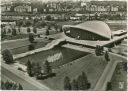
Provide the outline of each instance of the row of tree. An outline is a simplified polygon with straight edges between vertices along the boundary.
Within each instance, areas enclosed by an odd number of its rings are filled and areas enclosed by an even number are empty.
[[[51,20],[51,16],[49,14],[47,17],[46,15],[46,20],[45,20],[41,18],[37,18],[33,19],[30,17],[27,19],[23,18],[25,19],[18,20],[16,21],[16,25],[19,27],[23,27],[21,26],[26,27],[30,27],[31,26],[40,28],[40,27],[44,28],[44,27],[49,25],[54,27],[54,28],[59,25],[54,22],[49,20]]]
[[[28,60],[27,65],[27,71],[28,75],[32,77],[37,75],[40,74],[41,74],[41,65],[40,67],[39,63],[30,62],[30,60]]]
[[[14,28],[6,30],[7,29],[3,28],[1,30],[1,37],[3,38],[7,35],[5,34],[12,33],[12,36],[16,36],[17,34],[16,29]]]
[[[91,85],[88,81],[88,80],[86,75],[83,71],[82,74],[77,77],[79,78],[75,79],[74,78],[71,82],[71,80],[67,75],[64,79],[64,90],[85,90],[89,89]]]
[[[1,82],[1,89],[4,90],[23,90],[23,88],[21,84],[18,84],[7,80],[6,82],[2,81]]]
[[[43,71],[42,73],[42,68],[39,63],[35,63],[30,61],[31,60],[28,60],[27,65],[27,72],[30,77],[31,77],[35,76],[38,80],[39,76],[44,75],[48,75],[52,73],[52,69],[49,62],[46,60],[43,66]]]
[[[102,47],[98,45],[97,44],[95,51],[96,56],[100,56],[104,54],[105,59],[108,63],[110,60],[110,59],[108,51],[105,51],[105,54],[103,51],[103,47]]]

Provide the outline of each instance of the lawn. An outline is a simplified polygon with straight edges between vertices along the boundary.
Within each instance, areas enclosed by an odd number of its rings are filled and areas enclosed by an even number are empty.
[[[6,77],[3,73],[1,76],[2,79],[0,80],[5,82],[8,81],[15,82],[10,79],[11,78]]]
[[[2,42],[1,44],[1,48],[2,50],[7,49],[11,49],[16,48],[30,44],[31,43],[27,40],[29,39],[25,39],[21,40],[11,41],[6,42]]]
[[[127,30],[127,25],[125,24],[108,24],[108,25],[112,31],[121,30]]]
[[[55,90],[63,90],[63,81],[65,76],[67,76],[72,79],[79,77],[77,76],[80,75],[82,71],[86,73],[88,78],[88,80],[91,84],[91,88],[95,88],[93,87],[97,84],[96,83],[102,74],[107,63],[105,62],[107,61],[105,61],[103,56],[99,57],[95,56],[94,54],[90,54],[90,55],[85,56],[73,61],[71,65],[71,63],[67,64],[64,66],[58,69],[54,70],[54,71],[56,74],[56,76],[51,78],[49,78],[45,80],[39,80],[39,82],[40,82],[51,88]]]
[[[54,68],[58,68],[58,66],[59,66],[74,60],[86,55],[90,53],[88,53],[82,52],[70,49],[57,46],[58,47],[55,47],[51,49],[43,51],[30,55],[27,56],[16,60],[18,61],[22,64],[26,64],[28,60],[32,61],[33,62],[39,62],[41,66],[42,66],[45,60],[49,60],[47,61],[51,62],[51,66]]]
[[[11,50],[13,54],[17,54],[24,53],[30,50],[28,49],[29,45],[28,43],[28,45],[23,46],[16,48],[15,48]],[[42,40],[44,41],[38,42],[34,44],[35,48],[36,49],[44,47],[46,45],[51,42],[51,40],[45,39]]]
[[[13,41],[2,43],[1,48],[2,50],[6,49],[10,49],[13,55],[14,54],[18,54],[23,53],[28,51],[28,45],[30,45],[30,41],[29,43],[28,39],[22,39],[24,40]],[[52,40],[45,39],[43,38],[39,38],[41,39],[36,39],[37,43],[35,45],[35,49],[43,47],[47,44],[51,42]]]
[[[3,38],[1,38],[1,41],[7,40],[11,40],[20,39],[28,38],[28,34],[18,34],[15,36],[7,35]]]
[[[120,69],[121,63],[118,63],[117,67],[116,67],[115,71],[111,80],[112,84],[112,91],[127,91],[127,72],[122,69]],[[122,89],[119,88],[119,82],[124,82],[124,85]]]
[[[122,41],[122,43],[121,44],[117,46],[112,48],[112,52],[116,53],[123,56],[127,56],[127,42],[126,41]]]

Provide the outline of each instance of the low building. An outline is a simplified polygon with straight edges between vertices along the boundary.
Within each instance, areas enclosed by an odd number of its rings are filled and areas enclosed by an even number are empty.
[[[18,5],[20,6],[16,6],[14,9],[15,12],[32,12],[31,6],[27,5]]]

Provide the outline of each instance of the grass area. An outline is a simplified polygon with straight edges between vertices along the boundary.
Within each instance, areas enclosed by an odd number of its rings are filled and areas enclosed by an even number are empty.
[[[111,80],[112,84],[112,91],[127,91],[127,72],[122,69],[120,69],[121,63],[118,63],[117,67],[116,67],[115,71]],[[124,85],[122,89],[119,88],[119,82],[124,82]]]
[[[7,81],[12,81],[13,82],[11,79],[2,74],[1,76],[2,80],[2,81],[6,82]]]
[[[127,56],[127,47],[124,45],[120,45],[114,48],[112,48],[112,52],[123,56]]]
[[[28,34],[18,34],[15,36],[7,35],[3,38],[1,38],[1,41],[7,40],[11,40],[20,39],[28,38]]]
[[[88,53],[78,51],[66,48],[60,47],[56,46],[58,47],[51,48],[53,49],[43,51],[30,55],[27,56],[16,60],[23,64],[27,64],[25,63],[29,60],[33,62],[39,62],[41,66],[42,66],[45,60],[47,60],[51,62],[51,66],[54,68],[58,67],[59,66],[74,60],[79,58],[88,54]]]
[[[26,45],[24,46],[20,46],[22,47],[15,48],[11,50],[13,54],[17,54],[24,53],[30,50],[28,49],[29,45]],[[41,48],[45,46],[49,43],[51,42],[51,40],[45,39],[43,39],[43,41],[35,43],[35,45],[34,43],[35,49]]]
[[[57,74],[55,75],[57,76],[43,80],[39,80],[39,82],[40,82],[55,90],[63,90],[63,81],[65,76],[67,76],[72,79],[76,78],[80,75],[82,71],[86,73],[89,81],[91,84],[91,88],[93,88],[96,84],[96,83],[100,77],[103,72],[104,69],[107,63],[106,64],[106,60],[105,62],[103,55],[102,57],[98,57],[92,54],[90,55],[88,55],[73,61],[71,65],[71,63],[67,64],[64,66],[58,69],[57,69],[53,71]]]
[[[116,53],[123,56],[127,56],[127,42],[125,41],[121,41],[123,42],[119,45],[113,48],[112,47],[112,52]]]
[[[121,30],[127,30],[127,25],[126,24],[122,25],[124,24],[108,24],[108,25],[112,31]]]
[[[20,40],[12,41],[4,42],[1,44],[1,48],[2,50],[7,49],[11,49],[16,48],[27,45],[31,42],[28,41],[28,39],[22,39],[24,40]]]
[[[28,46],[30,43],[28,39],[26,39],[22,40],[14,41],[2,43],[1,48],[3,49],[1,50],[7,49],[11,49],[12,53],[15,54],[23,53],[29,51],[28,48]],[[53,40],[43,39],[45,38],[42,38],[34,40],[38,42],[35,44],[35,49],[37,49],[43,47],[47,44],[51,42]]]

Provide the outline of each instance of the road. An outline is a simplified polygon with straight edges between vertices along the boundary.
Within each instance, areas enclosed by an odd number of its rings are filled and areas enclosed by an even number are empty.
[[[104,71],[102,75],[96,85],[94,89],[92,90],[95,91],[106,91],[106,86],[108,81],[109,82],[111,80],[111,76],[112,77],[116,67],[118,63],[124,61],[122,60],[116,60],[114,61],[110,61],[107,65],[107,66]],[[121,59],[125,59],[127,62],[127,58],[123,56],[117,54],[111,53],[109,54],[120,57]]]
[[[37,81],[33,79],[27,75],[25,75],[21,72],[14,68],[2,62],[2,66],[1,71],[3,77],[4,75],[8,78],[14,81],[15,82],[22,84],[22,85],[25,91],[26,90],[48,90],[50,89]]]

